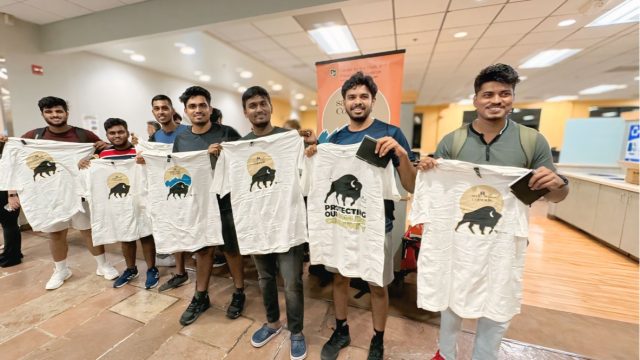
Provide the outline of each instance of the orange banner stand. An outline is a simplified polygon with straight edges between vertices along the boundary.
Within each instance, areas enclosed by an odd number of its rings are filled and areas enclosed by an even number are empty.
[[[377,119],[399,126],[402,91],[404,56],[405,50],[392,51],[326,61],[316,63],[317,81],[318,88],[317,103],[318,135],[325,129],[330,133],[348,123],[349,119],[345,112],[341,90],[343,83],[355,73],[360,70],[366,75],[371,75],[379,89],[376,98],[371,115]]]

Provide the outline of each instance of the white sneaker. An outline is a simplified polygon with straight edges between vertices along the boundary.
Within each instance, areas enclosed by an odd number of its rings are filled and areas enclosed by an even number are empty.
[[[53,290],[58,288],[63,285],[64,281],[71,277],[72,276],[72,272],[67,268],[64,269],[59,271],[54,269],[54,273],[53,274],[45,286],[45,289],[49,290]]]
[[[156,266],[159,267],[172,267],[176,265],[176,260],[174,254],[169,254],[171,255],[156,255]]]
[[[107,280],[113,280],[119,277],[119,273],[110,263],[106,262],[103,266],[98,266],[96,270],[96,275],[101,276],[102,276]]]

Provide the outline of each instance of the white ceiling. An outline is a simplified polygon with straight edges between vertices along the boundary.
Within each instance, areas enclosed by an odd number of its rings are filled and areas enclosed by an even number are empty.
[[[517,94],[520,101],[536,101],[559,95],[575,95],[582,89],[601,84],[627,84],[628,88],[580,99],[614,99],[638,97],[638,82],[634,80],[638,73],[638,23],[584,28],[591,21],[623,0],[382,0],[372,1],[353,0],[324,6],[323,10],[340,9],[353,33],[360,49],[357,53],[339,55],[343,57],[406,48],[404,90],[417,92],[419,105],[449,103],[468,97],[473,91],[473,79],[480,69],[492,63],[503,62],[515,66],[544,49],[561,48],[581,48],[580,53],[552,67],[519,71],[529,78],[519,86]],[[89,51],[128,62],[122,50],[127,47],[148,57],[142,66],[198,82],[194,70],[211,75],[213,85],[233,90],[235,81],[242,87],[257,84],[268,86],[267,81],[279,82],[285,87],[279,96],[286,97],[299,90],[307,96],[299,104],[306,104],[313,96],[316,81],[315,62],[332,58],[323,53],[295,20],[293,16],[315,12],[316,8],[299,10],[210,25],[181,32],[121,41],[89,47]],[[130,0],[37,0],[15,1],[0,0],[0,11],[34,22],[43,24],[91,12],[135,2]],[[180,55],[174,42],[182,42],[194,47],[198,54],[191,56]],[[250,80],[238,80],[237,68],[250,70],[256,75]],[[576,23],[568,27],[558,27],[558,21],[575,18]],[[461,31],[469,33],[465,38],[457,39],[452,35]]]

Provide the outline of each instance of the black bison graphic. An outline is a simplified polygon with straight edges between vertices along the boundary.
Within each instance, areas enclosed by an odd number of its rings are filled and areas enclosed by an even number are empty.
[[[167,201],[169,197],[169,196],[173,195],[174,200],[175,199],[177,194],[178,198],[186,197],[189,189],[189,186],[184,183],[180,182],[178,182],[170,188],[169,192],[167,196]]]
[[[465,214],[464,213],[463,219],[456,225],[455,231],[457,231],[460,226],[465,223],[469,223],[469,228],[472,233],[475,234],[473,230],[473,225],[478,225],[480,229],[482,235],[484,235],[484,231],[486,227],[490,227],[489,235],[493,232],[494,228],[502,215],[496,211],[494,207],[490,206],[486,206]]]
[[[114,198],[118,197],[122,198],[127,196],[129,192],[130,187],[131,186],[124,183],[119,183],[112,188],[111,187],[110,195],[109,193],[108,199],[110,199],[111,195],[114,195]]]
[[[259,189],[263,188],[259,186],[261,182],[266,189],[268,181],[270,187],[273,183],[275,176],[276,170],[272,169],[268,166],[262,166],[252,177],[252,182],[250,188],[250,192],[252,191],[252,187],[255,183]]]
[[[341,196],[342,198],[343,206],[346,206],[345,198],[351,198],[352,202],[350,206],[353,206],[361,194],[362,185],[354,175],[347,174],[332,182],[330,189],[325,198],[325,204],[332,193],[336,193],[336,201],[339,202],[338,197]]]
[[[54,162],[47,160],[43,160],[39,165],[34,168],[34,174],[33,178],[35,182],[35,180],[37,175],[39,175],[44,178],[44,174],[48,174],[46,175],[50,176],[56,173],[56,165]]]

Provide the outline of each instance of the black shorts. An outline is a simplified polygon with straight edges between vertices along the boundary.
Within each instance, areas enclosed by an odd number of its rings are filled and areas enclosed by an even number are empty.
[[[234,222],[232,209],[231,207],[230,194],[228,194],[222,198],[218,197],[218,201],[221,217],[222,233],[224,244],[221,248],[224,252],[234,255],[239,254],[239,249],[236,231]]]

